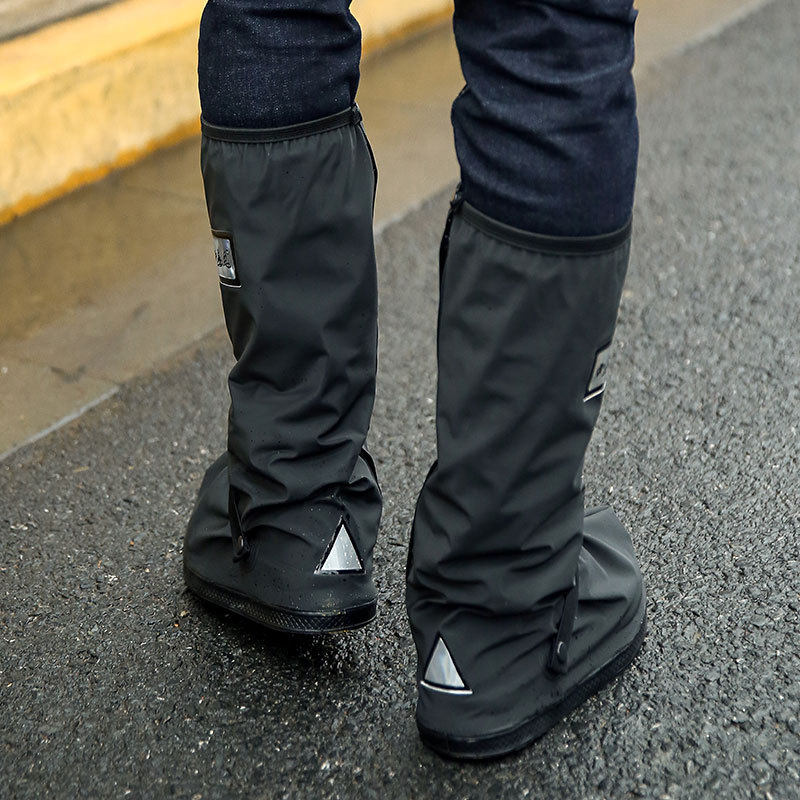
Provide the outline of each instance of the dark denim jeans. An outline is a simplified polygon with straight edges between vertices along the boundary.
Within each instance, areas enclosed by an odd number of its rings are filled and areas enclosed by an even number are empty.
[[[553,235],[589,235],[609,232],[624,225],[631,214],[638,154],[635,92],[631,75],[635,13],[631,0],[455,0],[454,29],[466,85],[453,104],[452,120],[465,200],[499,221],[530,231]],[[360,28],[349,11],[349,0],[208,0],[200,27],[199,78],[203,115],[211,123],[239,127],[273,127],[309,120],[339,111],[353,102],[359,80]]]

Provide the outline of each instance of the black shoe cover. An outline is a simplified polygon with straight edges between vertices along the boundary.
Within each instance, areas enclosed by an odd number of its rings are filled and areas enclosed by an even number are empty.
[[[245,130],[203,125],[202,168],[221,284],[226,323],[237,361],[228,378],[231,397],[227,452],[210,467],[202,484],[184,543],[184,573],[187,586],[203,598],[278,630],[309,634],[359,627],[375,617],[376,593],[372,578],[372,556],[381,514],[381,498],[373,463],[363,448],[374,401],[377,341],[377,284],[372,225],[376,170],[357,107],[329,117],[281,129]]]
[[[461,202],[457,192],[442,244],[438,347],[437,460],[427,478],[417,505],[408,564],[407,608],[418,655],[417,722],[423,742],[443,754],[472,759],[501,756],[529,744],[628,665],[640,647],[644,634],[645,592],[630,537],[611,510],[602,508],[584,514],[582,463],[600,407],[613,332],[629,255],[629,228],[603,237],[561,239],[539,236],[505,226]]]

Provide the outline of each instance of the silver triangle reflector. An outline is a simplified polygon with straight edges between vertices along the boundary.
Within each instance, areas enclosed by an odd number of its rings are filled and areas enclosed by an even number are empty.
[[[316,574],[331,573],[364,572],[363,564],[348,530],[343,520],[341,520],[337,529],[331,545],[321,564],[316,570]]]
[[[466,695],[473,694],[467,686],[457,668],[450,652],[441,636],[439,636],[429,659],[421,685],[429,689],[455,694]]]

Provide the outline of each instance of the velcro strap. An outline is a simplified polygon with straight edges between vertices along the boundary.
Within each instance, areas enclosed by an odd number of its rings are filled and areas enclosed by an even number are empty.
[[[243,530],[236,500],[235,490],[232,486],[229,490],[229,521],[232,537],[234,553],[233,560],[237,562],[247,557],[250,552],[250,546],[246,535]]]
[[[578,608],[578,577],[576,573],[573,585],[565,596],[561,619],[553,644],[548,662],[548,667],[551,671],[564,675],[568,669],[568,652]]]

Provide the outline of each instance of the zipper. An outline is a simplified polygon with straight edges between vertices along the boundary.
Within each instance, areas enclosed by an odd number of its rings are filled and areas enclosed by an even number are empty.
[[[372,212],[374,217],[375,204],[377,192],[378,176],[378,170],[376,161],[373,150],[364,128],[363,121],[358,121],[357,126],[360,131],[368,150],[372,166],[374,180],[373,191]]]
[[[437,332],[436,336],[437,350],[437,361],[439,360],[440,334],[444,302],[443,301],[443,285],[445,262],[448,254],[451,228],[454,216],[463,203],[461,184],[459,183],[456,187],[451,200],[440,245],[439,258],[439,296],[437,318]],[[410,575],[413,565],[413,555],[415,535],[415,525],[412,524],[407,556],[406,569],[406,578]],[[432,465],[425,480],[427,482],[438,466],[438,458]],[[437,411],[437,431],[438,429],[438,409]],[[437,410],[439,404],[437,395]]]
[[[445,260],[448,254],[451,228],[454,216],[463,203],[461,184],[459,183],[456,188],[450,202],[450,206],[440,246],[439,258],[440,274],[440,280],[443,273]]]

